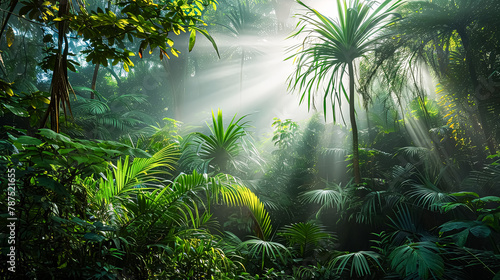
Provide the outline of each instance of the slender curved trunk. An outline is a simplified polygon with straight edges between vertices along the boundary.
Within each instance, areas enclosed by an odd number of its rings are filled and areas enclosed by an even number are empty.
[[[2,38],[4,32],[7,26],[7,24],[10,18],[18,3],[18,0],[11,0],[9,11],[8,11],[5,19],[2,25],[2,27],[0,33],[0,38]]]
[[[350,120],[352,129],[353,145],[353,155],[352,164],[353,166],[355,183],[357,184],[361,183],[361,178],[359,166],[358,131],[355,114],[354,101],[354,72],[353,65],[352,61],[348,63],[349,87],[349,108]]]
[[[243,47],[242,50],[240,65],[240,84],[239,93],[240,97],[239,104],[240,102],[239,107],[241,111],[242,102],[242,98],[243,80],[243,71],[245,56],[245,50]]]
[[[90,97],[90,99],[95,99],[95,95],[94,92],[96,88],[97,74],[98,76],[99,68],[100,64],[98,62],[95,66],[93,77],[91,84],[91,87],[92,91]]]

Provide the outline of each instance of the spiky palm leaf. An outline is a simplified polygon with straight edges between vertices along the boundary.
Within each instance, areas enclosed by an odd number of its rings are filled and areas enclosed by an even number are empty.
[[[227,189],[220,192],[225,203],[231,206],[245,206],[250,210],[251,217],[254,222],[253,230],[259,239],[266,240],[270,237],[272,230],[271,219],[269,214],[265,209],[264,205],[252,191],[246,188],[237,185],[233,185],[233,189]]]
[[[465,189],[477,189],[478,187],[486,191],[484,192],[498,194],[494,192],[499,189],[500,183],[500,166],[499,161],[496,161],[495,164],[484,166],[482,170],[478,171],[472,171],[469,177],[465,180],[464,180],[462,184]]]
[[[151,193],[144,193],[138,196],[137,207],[131,205],[136,216],[149,213],[154,213],[160,210],[167,219],[172,219],[182,223],[189,222],[195,227],[199,227],[199,218],[204,216],[200,215],[198,208],[202,207],[210,212],[211,203],[222,203],[232,206],[239,206],[247,208],[252,219],[254,232],[260,238],[264,240],[268,239],[272,231],[271,221],[270,217],[263,204],[253,192],[241,185],[243,185],[238,179],[226,174],[219,174],[215,176],[210,176],[193,171],[193,174],[182,174],[176,177],[172,183],[162,189],[155,190]]]
[[[256,149],[251,141],[245,141],[245,138],[250,137],[246,130],[247,126],[247,122],[242,122],[245,116],[236,119],[236,114],[226,128],[224,125],[223,120],[222,112],[219,108],[217,116],[212,111],[212,126],[208,126],[212,135],[207,135],[197,132],[190,134],[185,140],[183,147],[183,154],[181,159],[185,165],[203,172],[214,171],[228,173],[230,167],[240,171],[245,165],[245,162],[238,157],[244,153],[247,153],[250,160],[260,164],[260,158]]]
[[[86,114],[99,115],[104,114],[110,111],[110,109],[107,103],[107,102],[102,101],[97,99],[88,99],[81,96],[77,96],[79,97],[75,103],[73,111],[77,114]]]
[[[414,157],[417,157],[420,162],[418,163],[424,164],[425,170],[428,174],[437,174],[440,170],[442,168],[442,164],[439,159],[436,153],[429,149],[424,147],[409,146],[407,147],[400,148],[397,154],[402,154],[410,157],[410,160],[413,160]]]

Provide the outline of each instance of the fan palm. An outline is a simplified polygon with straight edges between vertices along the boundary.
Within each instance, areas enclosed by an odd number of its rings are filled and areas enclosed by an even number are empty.
[[[282,230],[280,234],[285,237],[290,245],[298,245],[300,249],[300,257],[305,258],[307,253],[309,253],[316,246],[322,241],[326,240],[330,237],[328,233],[324,231],[322,227],[310,221],[305,223],[301,222],[285,226]]]
[[[336,267],[338,273],[342,274],[346,269],[350,271],[350,277],[352,277],[354,271],[358,277],[361,277],[372,274],[372,267],[381,268],[382,266],[378,260],[381,256],[377,253],[372,251],[360,251],[358,252],[348,253],[337,257],[333,259],[330,263],[330,268]],[[350,268],[346,268],[349,262],[351,264]]]
[[[326,111],[327,103],[331,101],[334,121],[336,105],[341,106],[341,99],[344,94],[349,103],[349,112],[353,138],[352,142],[353,150],[353,166],[355,183],[361,183],[361,175],[359,169],[358,136],[354,105],[355,94],[354,83],[354,64],[356,60],[363,57],[374,49],[380,38],[379,32],[391,24],[395,9],[401,4],[403,0],[385,0],[378,6],[373,5],[373,2],[366,2],[358,0],[343,1],[337,0],[338,19],[329,18],[299,1],[297,2],[307,9],[308,13],[300,15],[300,30],[289,37],[297,37],[303,34],[307,35],[304,41],[292,48],[299,50],[287,59],[293,58],[297,63],[296,69],[289,78],[289,88],[299,90],[301,95],[300,104],[307,98],[309,110],[314,104],[314,95],[325,82],[326,89],[323,95],[323,109],[326,117]],[[349,78],[349,94],[346,93],[343,80],[346,71]]]
[[[89,138],[107,139],[120,138],[115,135],[120,135],[130,131],[140,125],[144,125],[148,123],[154,123],[153,119],[149,115],[134,108],[138,105],[147,105],[148,103],[144,95],[138,94],[128,94],[116,95],[106,99],[96,91],[83,87],[76,87],[75,90],[82,91],[90,91],[96,94],[99,99],[91,99],[83,97],[79,95],[73,106],[73,112],[75,116],[74,122],[85,130],[85,135]],[[75,131],[67,130],[72,133]]]

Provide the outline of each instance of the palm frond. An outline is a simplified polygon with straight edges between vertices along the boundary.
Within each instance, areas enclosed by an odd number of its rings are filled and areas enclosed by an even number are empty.
[[[221,191],[222,197],[227,204],[231,206],[246,206],[249,210],[251,214],[251,217],[254,222],[254,231],[259,238],[263,240],[267,240],[271,235],[272,229],[271,219],[269,214],[260,200],[254,193],[247,188],[241,187],[233,184],[232,189],[227,188]]]
[[[447,192],[444,192],[435,185],[428,181],[423,184],[412,184],[411,190],[407,194],[411,198],[415,199],[416,204],[421,207],[425,208],[432,211],[443,211],[441,204],[450,202],[455,201],[454,197],[449,195]]]
[[[168,174],[169,171],[157,169],[161,167],[172,170],[178,155],[177,149],[173,144],[164,148],[149,158],[136,158],[130,163],[128,155],[125,159],[119,159],[112,169],[107,170],[103,178],[91,185],[87,186],[87,192],[91,205],[99,209],[102,209],[111,205],[116,204],[129,198],[129,193],[134,191],[136,192],[147,188],[147,185],[153,182],[159,182],[159,175]]]
[[[330,237],[328,233],[324,231],[322,227],[314,223],[309,221],[310,222],[303,223],[303,222],[291,224],[284,227],[279,234],[284,237],[288,241],[290,245],[299,245],[300,249],[300,254],[303,258],[307,252],[313,248],[320,242],[329,238]]]
[[[334,184],[333,187],[324,189],[313,190],[305,192],[299,195],[300,201],[304,203],[314,203],[322,205],[317,215],[319,215],[322,209],[336,208],[337,212],[345,209],[349,200],[347,195],[347,191],[337,184]]]
[[[292,59],[297,63],[296,69],[288,79],[288,89],[300,91],[300,104],[307,100],[308,109],[314,108],[314,94],[327,88],[322,96],[324,113],[326,117],[326,104],[331,101],[334,122],[336,118],[336,106],[341,107],[341,97],[345,96],[349,100],[344,89],[343,79],[347,65],[356,59],[362,57],[371,50],[380,38],[376,33],[390,24],[396,8],[403,3],[399,0],[393,1],[388,0],[384,1],[376,8],[372,9],[370,5],[357,0],[347,2],[337,0],[337,19],[329,18],[299,1],[297,2],[307,9],[307,13],[299,15],[298,31],[289,37],[299,37],[302,33],[308,36],[300,43],[290,48],[289,52],[296,52],[286,59]]]
[[[101,115],[110,112],[110,108],[107,103],[97,99],[90,99],[83,97],[79,96],[75,105],[73,106],[75,113],[85,115]]]
[[[265,265],[265,260],[269,259],[273,262],[280,260],[282,264],[285,264],[287,259],[290,255],[290,253],[286,247],[278,242],[266,241],[259,238],[253,238],[248,240],[241,243],[240,247],[248,247],[249,253],[252,258],[260,258],[261,265],[261,269],[264,269]]]
[[[408,241],[415,242],[422,241],[435,240],[436,238],[432,236],[426,231],[421,227],[421,212],[412,210],[412,209],[406,206],[401,206],[394,209],[395,218],[389,217],[390,223],[391,224],[387,224],[393,229],[393,232],[389,234],[389,236],[393,245],[398,246]]]
[[[359,210],[356,214],[356,221],[359,223],[364,223],[373,224],[377,215],[379,216],[383,215],[385,218],[384,209],[391,209],[395,208],[399,206],[403,203],[404,199],[402,195],[396,192],[384,191],[372,191],[362,198],[362,204]]]
[[[359,251],[357,252],[349,253],[336,257],[329,265],[330,269],[337,268],[337,273],[342,274],[346,270],[350,271],[351,278],[355,272],[357,277],[362,277],[371,274],[373,266],[376,265],[376,268],[383,269],[379,261],[380,257],[378,253],[371,251]],[[350,263],[350,267],[347,267],[349,263]]]

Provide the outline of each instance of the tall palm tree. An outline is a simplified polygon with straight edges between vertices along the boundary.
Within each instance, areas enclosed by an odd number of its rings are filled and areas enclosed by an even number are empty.
[[[359,170],[358,131],[355,114],[354,104],[355,94],[354,67],[356,60],[363,57],[374,49],[381,36],[380,32],[393,22],[394,10],[401,4],[403,0],[384,0],[377,6],[372,1],[350,0],[337,0],[338,18],[334,19],[327,17],[298,0],[296,1],[309,11],[300,16],[299,31],[289,37],[296,37],[306,34],[306,38],[291,50],[299,50],[287,59],[293,58],[297,63],[295,71],[289,76],[289,88],[300,92],[301,96],[300,103],[307,97],[309,110],[314,103],[314,95],[319,91],[321,87],[326,86],[326,91],[322,94],[325,119],[327,103],[331,101],[334,121],[336,105],[341,106],[341,99],[344,94],[349,103],[349,112],[353,138],[352,142],[353,150],[353,166],[355,182],[361,183],[361,175]],[[345,90],[343,78],[346,73],[349,78],[349,95]]]

